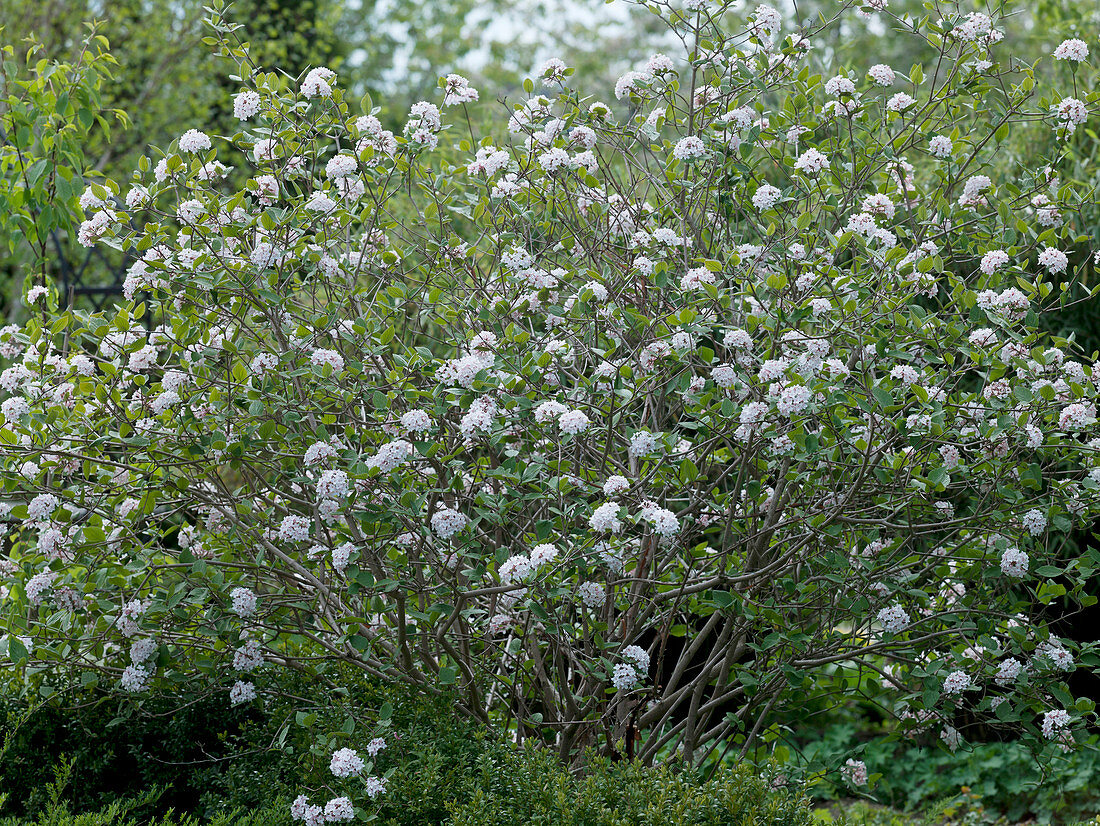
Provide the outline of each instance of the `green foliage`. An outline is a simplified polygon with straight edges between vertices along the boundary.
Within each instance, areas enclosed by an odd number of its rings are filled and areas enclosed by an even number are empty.
[[[400,694],[346,670],[320,693],[325,701],[319,720],[285,727],[287,707],[274,699],[263,712],[224,709],[224,697],[174,710],[164,701],[145,702],[140,714],[125,718],[126,709],[101,698],[74,708],[56,703],[33,710],[24,724],[15,725],[24,706],[9,697],[3,698],[12,736],[10,752],[0,759],[0,789],[8,793],[0,826],[89,826],[148,823],[158,826],[273,826],[290,822],[288,801],[302,789],[331,784],[326,754],[310,757],[310,742],[316,729],[342,716],[391,704],[391,730],[377,763],[389,780],[377,821],[385,826],[419,826],[450,823],[462,826],[532,823],[648,824],[681,823],[809,826],[809,811],[800,795],[774,789],[746,767],[722,770],[705,783],[696,772],[590,758],[580,775],[570,775],[549,751],[519,751],[490,737],[485,729],[455,714],[452,700],[412,692]],[[272,693],[288,697],[317,691],[317,683],[299,675],[284,676]]]
[[[11,793],[2,812],[20,816],[35,816],[47,814],[55,801],[77,812],[94,811],[139,794],[145,789],[159,785],[164,790],[158,798],[142,802],[142,814],[174,808],[178,810],[199,809],[204,793],[218,795],[228,809],[266,802],[290,767],[278,752],[268,752],[262,747],[270,741],[271,717],[241,709],[226,710],[224,697],[210,698],[178,710],[168,697],[149,703],[137,711],[96,692],[89,692],[35,708],[17,729],[13,721],[26,707],[11,697],[0,698],[13,730],[11,746],[0,761],[0,787]],[[48,785],[56,761],[64,754],[68,767],[62,787]]]
[[[91,139],[109,139],[113,121],[127,122],[122,112],[111,110],[103,98],[103,88],[109,84],[116,63],[107,50],[107,39],[90,29],[70,62],[53,59],[37,42],[17,49],[9,44],[0,49],[0,217],[0,265],[7,264],[11,271],[25,276],[13,281],[25,288],[46,282],[56,239],[72,234],[84,215],[79,203],[87,172],[86,147]]]
[[[992,819],[1002,817],[1014,822],[1034,816],[1040,823],[1070,823],[1100,812],[1100,796],[1096,791],[1100,778],[1100,754],[1094,738],[1068,755],[1052,748],[1036,756],[1021,743],[990,742],[965,745],[956,752],[886,737],[887,732],[869,720],[867,707],[849,706],[846,712],[833,712],[827,725],[808,726],[804,720],[800,732],[803,742],[799,756],[806,766],[824,765],[844,755],[858,754],[877,778],[869,793],[874,800],[913,815],[927,816],[940,800],[950,800],[948,807],[955,815],[963,808],[973,813],[979,810]],[[846,796],[850,791],[823,780],[810,788],[811,797],[826,799]],[[881,811],[868,809],[869,816],[885,816]]]
[[[294,798],[303,783],[314,788],[331,782],[327,752],[310,754],[316,730],[323,726],[342,727],[343,741],[334,747],[356,744],[343,721],[388,704],[393,708],[386,747],[378,761],[390,774],[380,822],[397,826],[445,822],[447,803],[467,801],[474,789],[477,762],[488,754],[499,761],[506,748],[488,737],[486,729],[455,714],[451,698],[389,689],[348,668],[324,681],[294,673],[281,675],[265,708],[228,708],[224,692],[181,708],[170,697],[154,698],[137,708],[95,691],[70,696],[33,708],[10,694],[0,696],[0,720],[6,715],[9,749],[0,755],[0,791],[9,793],[0,814],[49,820],[55,814],[104,812],[121,803],[145,818],[180,810],[205,819],[231,815],[234,810],[261,810],[276,797]],[[317,695],[316,719],[298,724],[286,698]],[[62,784],[53,781],[59,759],[64,770]],[[158,788],[156,796],[141,797],[147,788]]]
[[[130,814],[129,801],[115,803],[97,812],[78,814],[72,814],[64,803],[52,804],[49,809],[32,820],[26,820],[10,817],[0,818],[0,826],[197,826],[204,822],[211,826],[290,826],[294,821],[290,818],[288,805],[282,802],[251,812],[236,812],[218,816],[208,822],[191,815],[168,813],[163,816],[150,819]]]
[[[517,826],[524,824],[566,826],[664,826],[668,824],[742,824],[746,826],[808,826],[811,822],[810,811],[799,793],[772,789],[768,781],[745,766],[724,769],[705,782],[690,770],[679,771],[668,765],[648,769],[635,762],[613,762],[606,758],[592,757],[579,774],[570,774],[550,752],[528,752],[509,755],[502,763],[484,759],[480,767],[484,786],[467,805],[454,807],[453,826]]]

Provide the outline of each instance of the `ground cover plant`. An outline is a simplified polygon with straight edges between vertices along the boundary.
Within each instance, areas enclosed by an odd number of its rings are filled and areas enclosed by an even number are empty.
[[[995,735],[1072,750],[1085,741],[1095,704],[1070,692],[1066,676],[1096,664],[1096,647],[1052,634],[1050,614],[1088,605],[1098,554],[1064,539],[1096,518],[1100,481],[1093,360],[1040,326],[1091,245],[1075,218],[1095,193],[1057,180],[1061,152],[1096,109],[1087,43],[1070,37],[1055,48],[1045,74],[1014,58],[997,11],[930,2],[923,17],[892,17],[885,2],[842,3],[815,21],[786,20],[767,4],[738,16],[728,5],[690,0],[686,7],[649,4],[684,48],[653,57],[594,96],[563,62],[549,59],[491,133],[476,132],[468,111],[491,104],[459,74],[441,78],[438,99],[414,104],[399,134],[385,129],[371,100],[348,101],[333,70],[317,66],[295,78],[257,68],[215,4],[209,45],[234,65],[236,134],[207,134],[199,123],[142,161],[131,182],[101,180],[83,189],[78,242],[131,255],[124,305],[105,313],[63,308],[42,269],[27,272],[24,295],[33,317],[0,330],[5,555],[4,655],[29,695],[78,686],[241,706],[263,702],[282,669],[320,675],[335,662],[452,702],[458,713],[576,764],[603,757],[704,766],[777,749],[813,687],[843,668],[897,725],[957,748],[970,736]],[[299,711],[324,775],[304,773],[291,816],[311,824],[373,817],[384,803],[390,710],[382,703],[328,727]],[[906,71],[875,62],[819,74],[807,68],[814,41],[851,18],[875,14],[937,56]],[[1049,157],[993,167],[1000,142],[1026,129],[1054,135]],[[816,767],[856,790],[874,783],[876,771],[855,755]],[[248,167],[229,176],[218,154],[231,146]],[[3,168],[30,173],[21,153],[8,149]]]

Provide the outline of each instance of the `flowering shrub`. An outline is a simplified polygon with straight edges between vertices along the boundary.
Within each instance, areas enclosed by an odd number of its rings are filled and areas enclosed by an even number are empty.
[[[129,693],[224,691],[227,705],[255,702],[270,671],[336,659],[432,693],[457,685],[460,711],[554,746],[564,759],[591,745],[650,761],[672,747],[697,764],[720,748],[748,752],[821,669],[843,662],[878,674],[886,705],[909,727],[960,745],[957,714],[1071,748],[1092,705],[1071,697],[1063,680],[1084,657],[1046,628],[1045,605],[1079,599],[1095,560],[1061,553],[1057,534],[1093,518],[1099,506],[1094,368],[1066,342],[1039,333],[1039,314],[1056,300],[1047,276],[1069,272],[1075,205],[1088,197],[1032,167],[995,181],[987,164],[1009,128],[1044,128],[1066,137],[1089,118],[1097,97],[1040,97],[1032,70],[1000,62],[997,20],[963,8],[907,27],[941,56],[931,77],[875,64],[824,79],[803,66],[820,29],[792,29],[767,5],[732,30],[723,5],[692,2],[686,12],[656,6],[690,47],[680,62],[660,54],[616,84],[614,106],[582,95],[569,72],[552,60],[511,111],[505,133],[478,137],[463,112],[478,96],[460,76],[442,79],[442,104],[416,103],[400,135],[346,101],[334,71],[315,67],[294,84],[256,70],[217,21],[219,50],[238,62],[240,133],[227,139],[192,129],[126,186],[89,185],[81,241],[116,246],[134,256],[125,303],[114,315],[48,311],[0,333],[4,477],[13,550],[3,565],[10,597],[4,653],[11,661],[116,684]],[[326,743],[332,783],[295,801],[291,812],[304,823],[347,820],[386,791],[367,748],[364,743]],[[229,192],[217,153],[227,141],[248,152],[254,172],[245,189]],[[885,6],[847,4],[829,25]],[[856,786],[874,778],[853,759],[845,775]]]

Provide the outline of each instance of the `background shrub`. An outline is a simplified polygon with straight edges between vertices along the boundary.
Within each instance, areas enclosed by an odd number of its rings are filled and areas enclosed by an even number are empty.
[[[773,787],[770,781],[754,773],[749,767],[723,768],[705,782],[693,771],[680,771],[668,764],[648,769],[636,762],[616,761],[592,756],[582,772],[573,774],[563,768],[554,755],[544,750],[507,754],[500,763],[484,757],[480,765],[483,786],[467,804],[454,808],[453,826],[518,826],[522,824],[564,826],[663,826],[667,824],[742,824],[746,826],[800,826],[811,823],[810,810],[801,794]]]

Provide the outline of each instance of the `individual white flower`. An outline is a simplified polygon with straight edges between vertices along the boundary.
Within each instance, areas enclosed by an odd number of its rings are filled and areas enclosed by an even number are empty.
[[[199,130],[193,129],[189,129],[180,137],[178,145],[181,152],[196,153],[211,149],[211,140],[209,136]]]
[[[1089,50],[1087,44],[1083,41],[1079,39],[1066,39],[1056,49],[1053,54],[1056,59],[1074,62],[1081,62],[1087,59],[1089,55]]]
[[[795,169],[811,177],[818,175],[822,171],[829,168],[829,162],[828,157],[816,149],[811,148],[805,151],[796,161],[794,165]]]
[[[239,680],[235,682],[230,691],[230,699],[231,705],[235,706],[250,702],[256,699],[257,695],[255,687],[252,683]]]
[[[450,508],[444,508],[434,512],[430,523],[434,532],[443,539],[448,539],[463,530],[467,523],[466,516]]]
[[[365,767],[364,761],[355,750],[348,748],[342,748],[332,754],[329,767],[332,774],[337,777],[345,778],[359,775]]]
[[[943,686],[944,693],[950,695],[962,693],[971,686],[971,678],[963,671],[957,670],[952,672],[945,678]]]
[[[606,589],[602,584],[594,581],[587,581],[582,583],[578,588],[578,593],[583,604],[590,608],[596,608],[600,607],[604,604],[606,597]]]
[[[234,97],[234,116],[241,120],[246,120],[251,118],[259,112],[261,101],[260,95],[255,90],[244,90]]]
[[[241,617],[249,617],[255,615],[258,601],[255,593],[249,589],[244,587],[235,587],[231,593],[233,611]]]
[[[589,523],[593,530],[599,533],[617,533],[621,528],[621,521],[618,516],[619,506],[616,502],[608,502],[598,506],[590,518]]]
[[[1020,579],[1027,575],[1029,564],[1029,559],[1027,554],[1015,547],[1010,547],[1005,550],[1001,557],[1000,564],[1001,571],[1007,576],[1016,579]]]
[[[887,87],[891,85],[895,82],[895,72],[891,67],[885,64],[875,64],[868,70],[868,74],[875,83],[880,86]]]
[[[887,633],[899,633],[907,627],[910,623],[910,618],[906,611],[899,605],[896,604],[882,609],[877,613],[877,619]]]
[[[676,159],[683,161],[692,161],[704,157],[707,153],[706,147],[702,140],[696,136],[686,136],[676,143],[673,149],[673,154]]]
[[[1040,254],[1038,258],[1038,263],[1053,274],[1062,273],[1066,271],[1068,264],[1068,258],[1065,253],[1057,249],[1047,246]]]
[[[764,184],[759,187],[754,194],[752,199],[752,203],[755,208],[760,211],[766,211],[772,208],[779,200],[781,196],[781,191],[776,187],[768,184]]]
[[[951,156],[953,149],[953,144],[949,137],[938,135],[931,138],[929,144],[929,152],[935,157],[939,159],[944,159]]]

